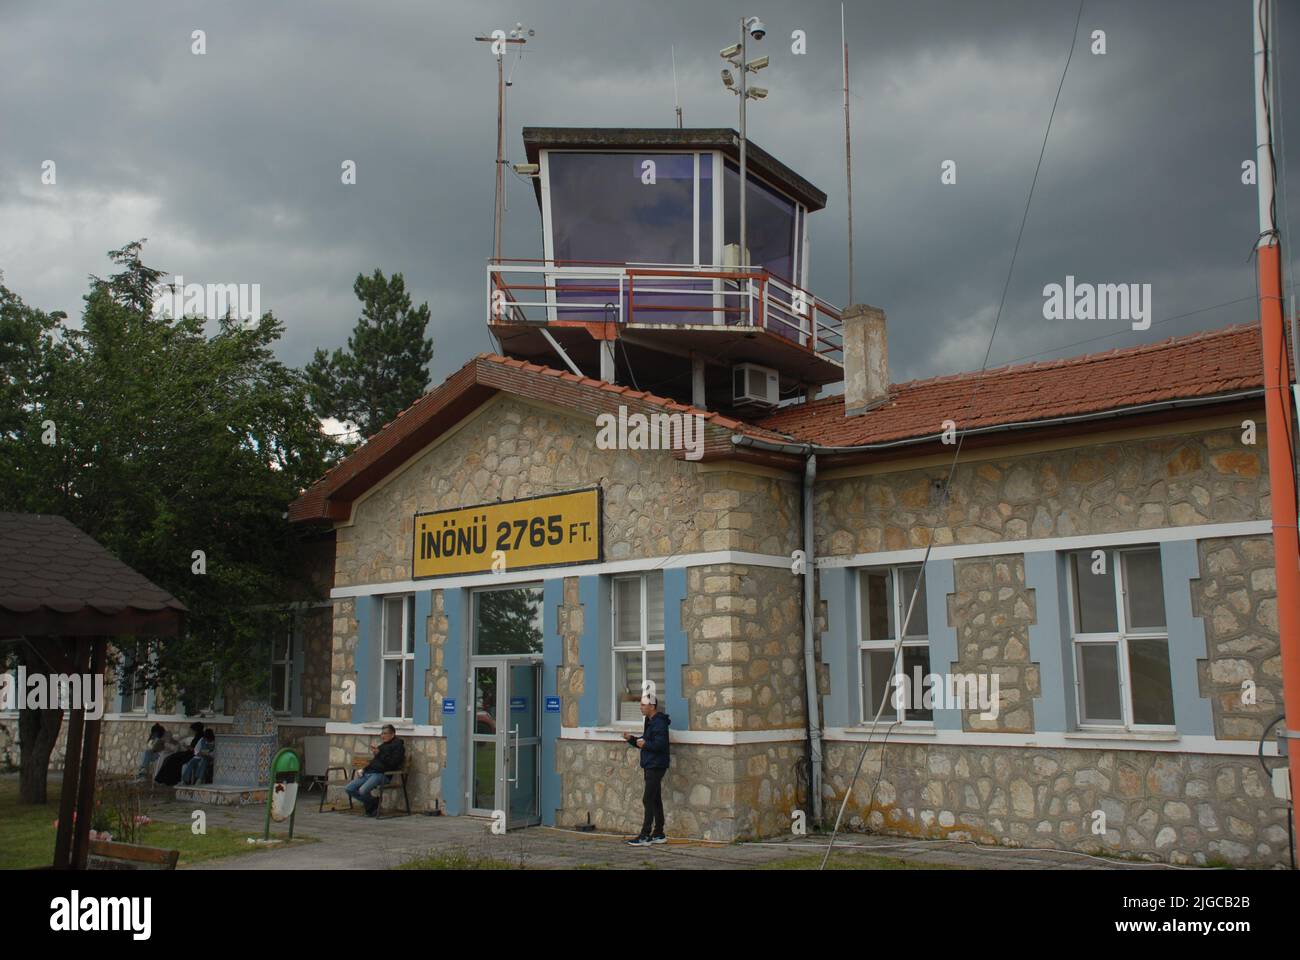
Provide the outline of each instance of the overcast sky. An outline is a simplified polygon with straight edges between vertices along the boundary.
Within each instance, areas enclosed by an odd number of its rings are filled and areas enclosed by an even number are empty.
[[[357,272],[403,272],[416,300],[431,303],[435,383],[490,345],[484,324],[484,262],[491,252],[496,89],[494,58],[473,35],[522,21],[537,31],[514,75],[507,116],[507,157],[522,161],[522,126],[673,126],[672,44],[686,126],[736,126],[736,99],[718,83],[719,49],[734,41],[742,13],[766,20],[769,99],[750,108],[750,137],[828,193],[828,208],[811,218],[812,289],[833,304],[847,299],[839,2],[632,2],[624,0],[329,2],[79,2],[0,2],[0,266],[6,284],[34,305],[79,316],[87,275],[109,272],[105,251],[147,236],[146,262],[193,282],[260,283],[262,303],[288,325],[280,356],[301,365],[316,347],[342,346],[359,312],[351,286]],[[1255,319],[1253,303],[1241,302],[1163,323],[1162,319],[1249,297],[1255,288],[1249,254],[1258,231],[1255,188],[1241,184],[1241,163],[1255,157],[1250,0],[1087,0],[991,362],[1107,349]],[[848,4],[855,205],[856,298],[888,313],[893,380],[980,367],[1075,18],[1076,0],[872,0]],[[1152,283],[1154,325],[1141,334],[1119,321],[1043,320],[1043,286],[1069,276],[1093,283]],[[1300,128],[1300,10],[1282,9],[1276,27],[1282,130]],[[529,185],[509,175],[506,256],[541,257],[540,216]],[[1300,191],[1300,160],[1288,154],[1281,166]],[[792,55],[789,36],[806,31],[808,54]],[[344,160],[357,163],[357,184],[339,182]],[[1090,34],[1105,30],[1107,53],[1092,55]],[[45,160],[56,161],[57,184],[40,183]],[[957,184],[939,182],[945,160],[956,162]],[[206,55],[190,52],[195,29],[206,31]]]

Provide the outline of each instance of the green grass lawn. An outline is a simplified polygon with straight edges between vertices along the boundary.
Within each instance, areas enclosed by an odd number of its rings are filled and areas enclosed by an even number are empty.
[[[53,824],[57,816],[59,781],[51,777],[48,804],[36,807],[18,804],[18,780],[13,777],[0,778],[0,869],[21,869],[48,865],[52,860],[56,834]],[[156,820],[140,829],[139,844],[180,850],[180,867],[202,861],[288,846],[289,842],[266,846],[247,843],[247,833],[209,824],[204,835],[193,835],[189,821],[175,823]],[[292,843],[315,842],[312,838],[295,837]]]
[[[439,853],[435,852],[403,863],[395,868],[401,870],[512,870],[521,869],[518,864],[498,859],[476,855],[462,849],[455,849]]]

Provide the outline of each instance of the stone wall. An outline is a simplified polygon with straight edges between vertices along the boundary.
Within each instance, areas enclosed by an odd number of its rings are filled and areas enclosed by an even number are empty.
[[[670,769],[661,786],[668,836],[726,841],[776,835],[790,831],[791,813],[798,806],[797,765],[804,759],[805,745],[800,742],[731,746],[672,744]],[[589,813],[598,830],[630,834],[638,832],[644,815],[641,800],[644,781],[635,750],[620,742],[561,739],[557,745],[557,768],[562,774],[561,806],[555,822],[562,828],[585,824]]]
[[[933,526],[935,544],[994,542],[1259,519],[1269,515],[1265,441],[1262,431],[1254,445],[1242,445],[1239,426],[1171,436],[1121,441],[958,464],[948,504],[940,500],[949,465],[819,481],[815,494],[815,526],[818,556],[843,555],[926,546]]]
[[[431,811],[442,806],[442,774],[446,764],[446,740],[440,737],[404,735],[398,732],[411,763],[408,784],[408,792],[412,812]],[[356,756],[370,757],[370,747],[380,742],[377,732],[373,734],[330,734],[330,764],[344,766],[351,774],[351,757]],[[390,790],[383,793],[384,810],[405,810],[405,802],[399,790]],[[328,800],[346,805],[348,801],[336,772],[328,789]]]
[[[709,485],[700,482],[697,463],[677,459],[668,452],[603,450],[596,448],[596,422],[505,396],[487,405],[456,432],[356,505],[353,524],[337,528],[336,587],[410,579],[415,513],[556,493],[600,484],[604,491],[604,548],[607,561],[726,548],[708,545],[726,542],[758,542],[767,532],[730,530],[720,524],[729,508],[703,500]]]
[[[1216,736],[1225,739],[1257,740],[1267,724],[1283,711],[1281,656],[1279,642],[1273,547],[1270,536],[1205,540],[1198,543],[1201,578],[1193,583],[1193,612],[1203,618],[1207,637],[1209,659],[1201,665],[1201,690],[1211,701]],[[1245,681],[1254,684],[1253,704],[1243,697]]]
[[[330,607],[316,607],[303,611],[301,636],[304,647],[303,672],[296,680],[302,686],[302,715],[308,717],[328,717],[330,710],[332,679],[331,675],[333,615]]]
[[[1023,554],[957,560],[954,565],[956,591],[948,596],[949,624],[957,631],[958,661],[951,665],[931,662],[931,671],[967,674],[997,674],[1000,700],[996,717],[984,718],[976,704],[963,711],[963,729],[973,731],[1028,732],[1033,731],[1033,698],[1040,695],[1038,666],[1030,662],[1028,628],[1035,620],[1033,591],[1026,590]]]
[[[1149,751],[889,744],[882,775],[879,746],[871,746],[845,813],[846,827],[896,835],[968,840],[1016,847],[1066,849],[1182,864],[1280,867],[1289,862],[1285,804],[1275,800],[1255,758]],[[862,749],[861,743],[826,743],[825,810],[838,811]],[[1105,835],[1093,835],[1094,823],[1105,827]]]
[[[683,692],[690,706],[690,728],[696,730],[753,730],[801,727],[806,724],[801,607],[802,578],[783,568],[725,564],[689,568],[683,621],[688,641],[688,662],[683,671]]]

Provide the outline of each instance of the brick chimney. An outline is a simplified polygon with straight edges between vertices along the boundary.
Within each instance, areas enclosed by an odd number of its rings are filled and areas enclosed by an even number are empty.
[[[842,325],[845,384],[844,398],[846,417],[864,413],[884,403],[888,398],[889,381],[885,311],[862,303],[847,307],[842,316]]]

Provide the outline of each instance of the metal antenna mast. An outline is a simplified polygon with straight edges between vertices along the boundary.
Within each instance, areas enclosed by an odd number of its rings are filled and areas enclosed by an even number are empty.
[[[535,30],[526,28],[518,22],[512,31],[495,30],[486,35],[475,36],[475,41],[490,43],[497,63],[498,84],[497,111],[497,145],[495,167],[494,217],[493,240],[494,260],[499,261],[501,257],[502,214],[504,191],[504,164],[503,145],[505,94],[506,85],[503,70],[503,62],[508,43],[521,45],[527,42],[527,38],[535,35]]]

